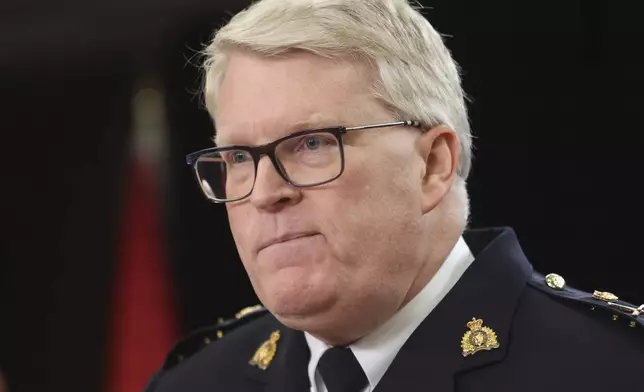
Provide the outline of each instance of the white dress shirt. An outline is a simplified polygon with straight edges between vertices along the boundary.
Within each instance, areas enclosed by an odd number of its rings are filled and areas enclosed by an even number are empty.
[[[369,384],[362,392],[371,392],[377,385],[401,348],[406,341],[420,324],[453,287],[473,261],[474,257],[462,236],[435,275],[417,295],[386,322],[366,336],[349,346],[366,374]],[[318,362],[322,355],[330,346],[309,334],[304,333],[311,353],[308,371],[311,387],[310,392],[328,392],[317,369]]]

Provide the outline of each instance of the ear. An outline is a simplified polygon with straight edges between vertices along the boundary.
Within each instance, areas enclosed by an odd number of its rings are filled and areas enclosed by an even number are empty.
[[[449,191],[454,181],[458,164],[460,152],[460,145],[459,140],[455,132],[447,126],[443,125],[439,125],[422,134],[419,140],[419,149],[425,164],[422,174],[422,212],[427,213],[435,208]]]

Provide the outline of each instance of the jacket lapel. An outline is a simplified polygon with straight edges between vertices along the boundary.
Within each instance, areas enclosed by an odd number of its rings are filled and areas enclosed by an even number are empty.
[[[454,379],[457,374],[501,361],[506,355],[510,341],[510,331],[513,315],[521,293],[532,271],[531,266],[520,248],[514,232],[510,229],[468,231],[464,236],[476,259],[449,293],[408,339],[376,388],[375,392],[396,392],[402,390],[411,392],[431,390],[435,392],[454,391]],[[481,351],[464,357],[461,342],[468,329],[467,323],[474,318],[483,320],[483,326],[491,328],[496,334],[500,347],[487,351]]]

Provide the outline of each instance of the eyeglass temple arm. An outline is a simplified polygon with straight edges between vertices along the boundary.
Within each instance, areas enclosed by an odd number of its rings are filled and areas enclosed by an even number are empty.
[[[386,123],[375,124],[369,125],[350,127],[345,128],[347,131],[362,130],[377,128],[397,126],[407,126],[420,127],[421,125],[419,121],[415,121],[405,120],[407,121],[402,121]]]

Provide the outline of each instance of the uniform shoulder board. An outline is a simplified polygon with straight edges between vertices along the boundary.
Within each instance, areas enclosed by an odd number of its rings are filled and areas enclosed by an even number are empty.
[[[198,352],[205,347],[217,340],[224,338],[227,333],[265,314],[267,311],[262,305],[257,305],[245,308],[236,313],[235,318],[225,319],[219,319],[218,323],[214,325],[201,328],[196,330],[179,340],[171,350],[167,356],[163,366],[163,370],[170,369]]]
[[[586,306],[589,311],[596,312],[602,317],[624,324],[629,327],[639,329],[644,328],[644,304],[637,306],[619,299],[616,295],[610,292],[596,290],[592,293],[582,291],[566,285],[564,278],[557,274],[552,273],[544,276],[535,272],[532,277],[530,285],[552,296],[566,300],[576,302]]]

